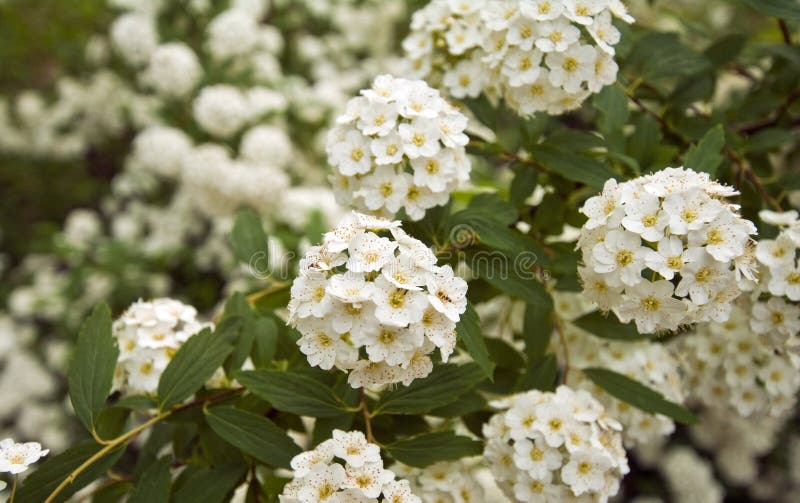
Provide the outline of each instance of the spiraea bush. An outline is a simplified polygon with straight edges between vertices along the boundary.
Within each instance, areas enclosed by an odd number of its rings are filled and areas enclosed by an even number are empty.
[[[14,502],[154,502],[411,503],[671,501],[790,502],[800,487],[800,434],[797,430],[800,367],[800,5],[794,0],[629,1],[611,0],[146,0],[81,0],[74,2],[0,0],[0,55],[15,74],[0,81],[0,180],[3,185],[0,339],[0,494]]]

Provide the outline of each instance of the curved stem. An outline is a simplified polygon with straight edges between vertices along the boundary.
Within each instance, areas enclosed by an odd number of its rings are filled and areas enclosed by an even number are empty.
[[[17,489],[18,481],[18,475],[15,474],[13,477],[12,488],[11,493],[9,499],[9,503],[13,503],[14,502]]]
[[[374,443],[374,438],[372,433],[371,422],[371,417],[370,413],[368,409],[366,396],[365,392],[363,388],[361,388],[360,395],[360,407],[363,412],[364,420],[365,421],[366,435],[368,441]]]
[[[233,394],[241,392],[244,388],[235,388],[221,393],[176,406],[169,410],[161,413],[153,417],[147,421],[123,434],[111,440],[106,441],[104,446],[75,469],[55,488],[45,501],[45,503],[52,503],[60,493],[91,465],[105,456],[117,448],[125,445],[141,433],[150,427],[176,413],[201,404],[206,405],[204,404],[226,398]]]
[[[291,283],[287,281],[283,282],[277,282],[268,287],[245,296],[247,301],[252,307],[255,302],[262,298],[285,289],[291,285]],[[225,310],[221,310],[215,314],[211,321],[216,324],[222,319]]]
[[[560,344],[562,348],[564,359],[564,371],[562,380],[562,384],[567,385],[568,374],[570,371],[570,362],[568,345],[563,332],[563,326],[560,318],[554,312],[553,317],[553,325],[558,335]]]

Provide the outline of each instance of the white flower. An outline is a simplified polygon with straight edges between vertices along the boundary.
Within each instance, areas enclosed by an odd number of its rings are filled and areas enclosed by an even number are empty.
[[[374,282],[376,289],[373,299],[376,305],[375,316],[381,323],[393,326],[404,327],[412,323],[417,323],[422,320],[423,314],[428,305],[428,300],[424,293],[399,287],[389,282],[385,277],[381,276]]]
[[[337,502],[337,498],[331,498],[346,483],[346,473],[344,468],[339,464],[334,464],[327,466],[316,466],[305,478],[305,484],[298,490],[298,498],[303,503],[317,503],[332,500]]]
[[[684,270],[684,266],[696,256],[696,254],[690,253],[685,253],[683,242],[680,238],[674,236],[662,238],[658,243],[657,251],[649,251],[645,259],[646,266],[660,274],[665,280],[672,280],[675,274]]]
[[[538,21],[547,21],[556,19],[562,14],[564,7],[564,2],[561,0],[520,0],[520,11],[526,16]]]
[[[452,268],[448,264],[439,268],[434,274],[429,277],[427,284],[429,293],[428,298],[432,307],[444,315],[452,321],[457,322],[466,309],[466,299],[467,285],[464,280],[454,275]]]
[[[346,132],[341,139],[337,138],[335,143],[330,147],[331,151],[329,161],[337,167],[340,173],[346,176],[368,173],[371,168],[370,155],[371,151],[370,146],[370,139],[353,130]],[[329,138],[334,137],[340,132],[335,129],[331,131]]]
[[[397,243],[393,242],[389,239],[384,237],[380,237],[372,232],[366,232],[356,236],[350,241],[349,252],[349,258],[346,264],[348,271],[358,273],[375,271],[379,270],[394,257],[394,253],[397,247]]]
[[[35,442],[19,443],[15,443],[10,437],[0,441],[0,472],[7,472],[15,475],[23,472],[27,470],[29,466],[48,454],[50,450],[42,450],[40,444]]]
[[[338,333],[326,322],[317,318],[303,318],[298,324],[303,335],[297,342],[301,352],[307,356],[310,365],[319,367],[325,370],[331,369],[336,362],[337,356],[345,351],[339,346],[348,345],[346,341],[342,340],[342,336]]]
[[[358,468],[363,466],[367,463],[376,463],[381,461],[379,446],[368,442],[366,438],[362,432],[358,431],[345,432],[341,430],[336,429],[332,432],[334,443],[333,454],[342,459],[351,466]]]
[[[642,281],[641,273],[644,268],[644,259],[647,253],[647,248],[641,246],[641,238],[637,235],[628,231],[613,230],[606,234],[605,240],[593,247],[592,256],[595,262],[594,271],[598,273],[608,274],[609,283],[618,285],[622,283],[628,286],[635,285]]]
[[[362,178],[362,187],[359,193],[363,198],[366,206],[369,210],[376,211],[383,208],[392,213],[396,213],[404,204],[411,182],[411,176],[403,172],[397,173],[393,166],[379,166],[370,174]]]
[[[408,480],[396,480],[385,485],[383,490],[384,500],[385,501],[393,503],[422,503],[422,500],[417,496],[412,493]]]
[[[613,46],[619,42],[621,37],[619,30],[613,26],[610,11],[604,11],[599,16],[595,17],[593,23],[589,26],[588,31],[601,49],[610,55],[614,55],[615,51]]]
[[[605,482],[605,472],[612,467],[612,463],[608,457],[592,450],[574,452],[569,462],[564,465],[560,473],[562,478],[571,488],[574,494],[578,496],[587,492],[597,492],[603,489]]]
[[[545,444],[544,438],[536,433],[533,437],[535,441],[524,439],[515,442],[514,447],[515,453],[514,460],[517,467],[528,472],[531,477],[535,479],[544,479],[554,470],[562,466],[562,457],[559,451]]]
[[[793,265],[797,246],[787,234],[781,233],[775,240],[765,239],[759,240],[756,246],[756,257],[758,261],[770,268],[780,268]]]
[[[565,19],[558,19],[554,21],[542,23],[538,26],[538,37],[536,41],[536,47],[543,52],[547,53],[552,52],[563,52],[571,45],[577,42],[580,36],[580,30],[571,24]]]
[[[123,15],[116,19],[111,27],[110,38],[114,47],[123,57],[129,63],[133,65],[144,65],[158,45],[158,35],[156,31],[154,19],[150,14],[132,12]]]
[[[626,290],[627,298],[623,304],[614,312],[625,322],[634,319],[639,333],[651,333],[664,328],[677,326],[684,317],[686,312],[686,306],[680,301],[672,297],[674,288],[671,282],[663,280],[653,282],[645,280]]]
[[[788,338],[800,332],[800,307],[786,302],[780,298],[772,298],[765,302],[757,302],[753,307],[750,322],[750,326],[757,334],[767,334],[776,331]]]
[[[563,87],[564,90],[570,93],[575,93],[579,91],[582,83],[590,79],[594,73],[594,65],[597,57],[597,53],[593,47],[586,45],[572,46],[564,52],[552,52],[548,54],[545,61],[550,70],[549,76],[550,81],[553,85]]]
[[[775,268],[770,271],[769,291],[774,295],[780,296],[784,295],[789,299],[793,301],[800,301],[800,266],[793,265]]]

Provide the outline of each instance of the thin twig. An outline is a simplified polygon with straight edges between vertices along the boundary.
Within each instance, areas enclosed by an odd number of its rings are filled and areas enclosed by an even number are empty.
[[[283,290],[290,286],[290,282],[277,282],[268,287],[250,294],[246,298],[247,302],[252,306],[260,299]],[[212,323],[217,324],[222,318],[224,314],[224,309],[216,313],[212,319]]]
[[[562,348],[564,359],[564,369],[562,381],[562,384],[567,385],[568,375],[570,371],[570,361],[568,345],[565,338],[560,318],[554,312],[553,317],[553,326],[559,338],[559,341]]]
[[[772,198],[766,190],[758,177],[752,170],[743,158],[726,146],[724,150],[726,154],[734,163],[740,171],[754,186],[763,200],[767,202],[775,211],[779,212],[783,211],[781,207],[774,198]]]
[[[102,448],[85,461],[68,475],[54,490],[45,501],[45,503],[52,503],[63,490],[67,487],[82,473],[93,464],[117,448],[125,445],[136,437],[145,430],[159,422],[174,414],[195,406],[229,397],[233,394],[241,392],[244,388],[237,388],[217,394],[174,407],[167,411],[160,413],[144,423],[138,426],[110,441]]]
[[[364,419],[365,423],[366,435],[368,441],[374,443],[374,438],[372,433],[371,422],[371,416],[368,407],[366,394],[363,388],[361,388],[360,393],[360,407],[363,412]]]
[[[785,20],[783,19],[778,19],[778,23],[785,45],[792,45],[791,33]]]

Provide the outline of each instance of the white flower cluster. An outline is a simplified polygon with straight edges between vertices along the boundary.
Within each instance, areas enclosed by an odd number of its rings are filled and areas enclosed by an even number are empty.
[[[337,119],[337,125],[329,133],[326,147],[329,163],[337,169],[332,179],[337,199],[341,204],[389,217],[403,208],[410,219],[420,220],[428,208],[447,203],[450,194],[459,184],[468,180],[471,166],[465,152],[467,118],[424,82],[381,75],[375,79],[370,89],[362,90],[360,96],[353,98],[348,102],[345,114]]]
[[[714,409],[708,408],[700,412],[700,421],[689,429],[692,439],[702,449],[713,454],[715,465],[725,480],[737,485],[752,485],[758,480],[763,480],[760,463],[761,458],[774,450],[789,419],[791,419],[791,410],[779,417],[753,417],[745,418],[731,413],[726,409]]]
[[[292,285],[289,307],[290,321],[303,335],[298,344],[312,366],[328,369],[335,367],[349,372],[348,381],[353,387],[374,387],[397,382],[409,383],[430,373],[433,365],[429,354],[439,347],[443,361],[447,361],[456,344],[455,327],[466,307],[467,283],[456,275],[449,265],[436,266],[436,256],[422,242],[406,234],[397,222],[353,212],[333,230],[325,234],[321,246],[312,247],[301,262],[299,275]],[[368,359],[363,359],[360,354],[362,347]]]
[[[722,503],[725,495],[724,488],[714,476],[712,465],[689,447],[681,446],[670,449],[660,460],[660,469],[673,496],[673,501],[705,503]]]
[[[711,180],[708,175],[685,168],[667,168],[620,184],[612,179],[606,182],[601,194],[588,199],[580,211],[588,217],[578,242],[585,266],[578,268],[584,291],[603,310],[611,310],[625,323],[634,320],[640,333],[674,330],[681,325],[709,321],[726,321],[733,302],[741,293],[740,279],[755,279],[755,265],[751,235],[757,233],[753,223],[739,216],[737,205],[726,202],[725,198],[737,194],[736,190]]]
[[[626,447],[649,443],[672,434],[675,428],[674,420],[666,416],[650,414],[617,399],[595,385],[578,369],[592,367],[606,368],[630,377],[659,392],[669,400],[681,404],[684,400],[684,395],[678,362],[664,345],[645,341],[639,342],[619,342],[600,339],[579,330],[573,331],[565,327],[567,341],[570,349],[570,364],[577,370],[569,374],[570,385],[579,389],[585,389],[604,405],[608,414],[618,420],[623,426],[623,437]]]
[[[766,210],[758,214],[763,222],[780,227],[780,231],[775,239],[760,239],[756,247],[755,256],[760,265],[761,281],[754,295],[762,295],[765,299],[754,302],[751,313],[750,326],[754,332],[767,339],[772,346],[781,349],[788,348],[794,351],[800,350],[800,341],[797,336],[800,332],[800,263],[798,256],[800,245],[800,220],[795,210],[783,213],[777,213]]]
[[[348,503],[352,502],[421,503],[420,498],[414,495],[407,480],[397,479],[392,471],[384,469],[379,447],[368,441],[362,432],[334,430],[332,438],[324,441],[312,450],[301,453],[291,460],[291,466],[294,470],[293,478],[284,488],[279,497],[280,503]]]
[[[439,462],[424,468],[415,468],[400,464],[393,465],[392,469],[397,475],[409,480],[413,492],[420,497],[423,503],[465,503],[478,502],[509,503],[509,501],[495,483],[491,474],[479,458],[462,458],[457,461],[447,462]]]
[[[629,470],[620,432],[621,425],[607,416],[603,406],[584,390],[575,391],[562,384],[554,393],[535,390],[515,395],[491,404],[505,410],[493,416],[483,427],[486,445],[484,454],[499,485],[509,497],[521,502],[535,502],[553,503],[576,500],[581,497],[603,503],[618,492],[620,480]]]
[[[117,341],[120,353],[115,371],[113,389],[118,390],[125,394],[152,394],[156,392],[161,375],[175,353],[184,342],[204,328],[212,325],[197,321],[197,311],[193,307],[172,299],[163,298],[145,302],[141,300],[131,305],[113,324],[113,334]]]
[[[555,115],[579,107],[586,98],[616,80],[618,67],[613,58],[621,33],[611,22],[615,16],[629,23],[634,22],[620,0],[500,0],[489,2],[462,0],[435,0],[413,14],[410,34],[402,43],[409,62],[411,76],[441,82],[449,94],[457,98],[476,97],[482,92],[493,98],[504,97],[509,105],[522,116],[542,111]]]
[[[682,370],[685,375],[690,393],[689,400],[698,402],[706,407],[737,412],[742,417],[758,416],[768,414],[774,417],[780,416],[794,407],[800,386],[800,357],[786,352],[780,353],[761,343],[750,328],[745,308],[734,307],[729,319],[723,323],[711,323],[697,327],[695,334],[677,340],[674,352],[682,362]]]
[[[0,441],[0,473],[5,472],[16,475],[27,470],[29,466],[48,454],[50,450],[42,450],[40,444],[35,442],[19,443],[15,443],[10,437]]]

